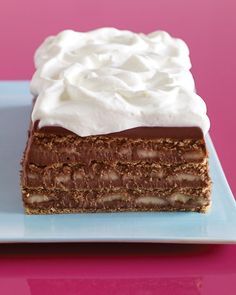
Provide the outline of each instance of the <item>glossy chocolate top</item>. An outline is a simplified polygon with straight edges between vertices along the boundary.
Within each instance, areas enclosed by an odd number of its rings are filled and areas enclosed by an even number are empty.
[[[187,138],[196,139],[203,139],[203,134],[202,130],[198,127],[138,127],[114,133],[105,134],[96,136],[113,137],[136,138],[152,139],[157,138],[168,138],[183,139]],[[68,130],[58,126],[49,126],[43,127],[39,129],[38,126],[38,120],[34,125],[33,132],[47,134],[54,134],[59,136],[70,135],[68,134],[79,136],[74,133]]]

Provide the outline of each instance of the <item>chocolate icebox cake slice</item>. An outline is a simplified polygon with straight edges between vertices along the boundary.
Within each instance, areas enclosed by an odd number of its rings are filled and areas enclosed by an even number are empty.
[[[206,212],[211,203],[211,180],[209,174],[208,154],[206,149],[205,136],[209,129],[209,122],[204,101],[196,94],[193,77],[190,71],[191,66],[188,48],[182,40],[171,37],[167,32],[157,31],[147,35],[109,28],[102,28],[84,33],[72,31],[64,31],[55,36],[47,38],[37,50],[35,56],[36,71],[31,82],[31,92],[35,98],[27,143],[22,162],[21,185],[25,212],[29,214],[42,214],[90,212],[153,211],[187,211]]]
[[[22,176],[23,190],[23,197],[27,213],[48,213],[112,211],[205,211],[210,203],[210,182],[208,171],[207,155],[204,140],[200,129],[186,128],[184,133],[189,132],[189,136],[183,138],[181,128],[164,128],[151,128],[154,136],[147,136],[144,128],[131,129],[130,132],[116,133],[110,135],[81,137],[75,134],[61,131],[60,133],[52,128],[32,128],[25,156],[25,164]],[[172,135],[167,138],[159,137],[159,133],[166,132]]]

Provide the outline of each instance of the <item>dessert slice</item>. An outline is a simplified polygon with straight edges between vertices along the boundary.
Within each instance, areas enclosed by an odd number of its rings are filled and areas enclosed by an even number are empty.
[[[32,114],[32,120],[27,144],[22,163],[21,183],[24,206],[27,214],[39,214],[85,212],[156,211],[191,211],[204,212],[209,208],[211,201],[211,181],[209,175],[208,157],[204,137],[210,127],[204,102],[195,92],[187,47],[183,41],[171,37],[165,32],[156,32],[146,35],[106,28],[85,33],[65,31],[54,37],[49,37],[36,52],[35,61],[37,69],[31,83],[31,89],[36,98]]]
[[[136,128],[122,132],[99,136],[80,137],[61,128],[46,127],[39,129],[35,126],[31,131],[24,159],[24,168],[22,176],[23,199],[27,213],[65,213],[69,212],[124,211],[198,211],[203,212],[210,206],[210,181],[208,171],[208,161],[202,131],[198,128]],[[163,138],[163,133],[169,136]]]

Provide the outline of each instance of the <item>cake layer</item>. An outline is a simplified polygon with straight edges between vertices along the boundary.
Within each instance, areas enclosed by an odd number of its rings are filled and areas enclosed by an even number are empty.
[[[103,136],[115,138],[114,137],[128,138],[139,139],[148,139],[167,138],[171,138],[180,140],[187,139],[202,139],[204,138],[202,130],[198,127],[137,127],[126,130],[122,131],[105,134],[101,135]],[[69,130],[59,126],[46,126],[39,128],[39,121],[36,121],[33,125],[33,133],[39,134],[40,133],[50,135],[48,134],[60,136],[69,135],[77,135]]]
[[[89,163],[94,160],[101,162],[105,161],[118,162],[132,162],[147,161],[168,164],[196,162],[201,162],[207,155],[205,146],[205,142],[203,138],[193,138],[177,139],[173,137],[163,137],[152,138],[149,132],[154,137],[157,129],[161,134],[165,131],[170,133],[169,128],[146,128],[145,131],[141,127],[143,133],[149,134],[147,138],[138,137],[139,127],[136,130],[128,131],[136,133],[129,137],[127,133],[111,136],[92,136],[84,138],[73,134],[54,134],[47,132],[31,130],[27,150],[26,148],[25,159],[26,163],[42,166],[51,165],[55,163],[65,163],[69,164],[78,163]],[[176,134],[183,128],[176,128]],[[184,128],[186,133],[189,128]],[[199,128],[194,129],[197,133]],[[174,127],[171,132],[174,132]]]
[[[22,184],[28,188],[38,188],[59,189],[67,190],[76,189],[85,190],[90,188],[94,190],[104,188],[121,188],[123,187],[129,189],[143,188],[148,189],[180,187],[192,187],[197,188],[209,186],[210,181],[208,173],[208,168],[207,161],[203,161],[202,163],[191,163],[179,165],[161,165],[157,163],[144,163],[134,164],[114,163],[112,166],[109,162],[105,163],[93,162],[89,165],[75,164],[76,165],[56,164],[45,167],[38,167],[32,164],[26,167],[22,180]]]
[[[208,189],[202,189],[176,188],[172,190],[169,189],[165,190],[115,190],[111,191],[107,190],[95,191],[90,190],[86,191],[64,191],[56,190],[52,191],[44,189],[40,190],[23,189],[23,199],[27,213],[39,214],[44,213],[53,213],[86,212],[95,212],[99,211],[106,212],[135,211],[196,211],[203,212],[210,206],[210,193]]]

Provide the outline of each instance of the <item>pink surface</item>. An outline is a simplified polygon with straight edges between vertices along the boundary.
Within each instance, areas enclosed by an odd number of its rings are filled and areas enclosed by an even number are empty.
[[[18,294],[32,295],[89,294],[104,295],[108,294],[119,295],[132,294],[149,295],[153,294],[172,295],[199,295],[222,294],[231,295],[235,294],[235,284],[236,278],[235,259],[232,255],[235,251],[235,246],[193,245],[157,245],[125,244],[109,245],[100,244],[94,245],[59,244],[53,245],[1,246],[0,263],[0,281],[1,291],[3,295]]]
[[[211,134],[233,192],[236,193],[235,151],[236,147],[235,132],[235,103],[236,33],[235,0],[120,0],[75,0],[59,1],[1,0],[0,5],[0,79],[30,79],[34,69],[32,61],[34,50],[46,36],[67,28],[75,29],[83,31],[103,26],[110,26],[137,31],[148,32],[158,29],[168,30],[173,35],[183,38],[189,45],[198,92],[206,100],[212,125]],[[171,246],[137,245],[130,246],[124,245],[115,246],[101,245],[97,246],[61,245],[50,246],[36,245],[32,246],[21,246],[1,247],[0,264],[0,287],[4,294],[20,294],[156,294],[236,294],[236,254],[234,246]]]

